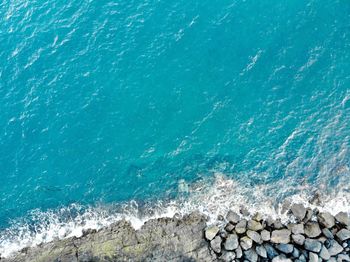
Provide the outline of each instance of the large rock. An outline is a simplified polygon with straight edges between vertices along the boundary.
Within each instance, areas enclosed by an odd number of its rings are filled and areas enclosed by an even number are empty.
[[[238,236],[235,234],[229,234],[224,244],[225,249],[230,251],[234,250],[238,247],[239,243],[238,240]]]
[[[327,248],[330,255],[331,256],[335,256],[342,252],[343,251],[343,247],[335,240],[329,240],[329,246]]]
[[[318,262],[319,260],[319,259],[318,255],[312,252],[309,252],[309,262]]]
[[[271,236],[270,232],[266,230],[262,230],[260,234],[261,235],[261,239],[264,241],[269,241],[271,237]]]
[[[240,220],[240,216],[236,213],[230,210],[227,214],[226,219],[227,221],[232,223],[233,224],[237,224]]]
[[[272,231],[271,240],[272,243],[275,243],[280,244],[278,243],[286,244],[290,242],[290,239],[291,231],[287,229],[279,229],[281,230],[276,230]]]
[[[334,235],[333,234],[328,228],[324,228],[323,230],[322,228],[322,232],[325,237],[329,239],[334,239]]]
[[[330,255],[327,248],[324,246],[322,246],[321,250],[319,256],[320,254],[320,256],[323,260],[328,261],[330,259]]]
[[[286,254],[289,254],[293,252],[293,248],[294,248],[292,244],[278,244],[276,247],[278,250]]]
[[[346,226],[350,226],[350,219],[347,213],[343,212],[339,212],[341,213],[338,213],[335,217],[336,220],[340,223]]]
[[[337,232],[336,236],[343,242],[344,241],[350,239],[350,231],[346,229],[342,229],[338,232]]]
[[[256,246],[256,252],[259,256],[263,258],[267,258],[267,252],[265,247],[260,245],[258,246]]]
[[[260,234],[254,231],[250,230],[248,230],[246,234],[247,234],[248,237],[252,239],[255,243],[261,244],[262,242]]]
[[[270,260],[279,255],[278,254],[278,253],[273,246],[267,243],[263,245],[266,250],[268,257]]]
[[[304,228],[305,234],[305,235],[311,238],[315,238],[319,236],[322,233],[318,223],[316,222],[309,222],[307,223],[306,224]]]
[[[234,259],[236,258],[236,256],[235,252],[229,251],[225,251],[220,257],[220,261],[226,262],[230,262],[235,260]]]
[[[284,256],[285,255],[280,255],[278,256],[273,258],[272,261],[273,262],[292,262],[292,261],[291,259]]]
[[[306,208],[301,204],[294,204],[291,206],[291,210],[293,214],[297,220],[302,221],[304,218],[306,214]]]
[[[6,259],[2,259],[1,262],[49,262],[54,261],[67,262],[100,261],[98,262],[118,261],[209,261],[215,260],[211,255],[206,241],[203,235],[206,224],[206,218],[198,213],[194,213],[180,219],[176,218],[165,218],[149,220],[139,230],[135,230],[130,223],[123,220],[96,232],[91,231],[80,238],[72,238],[59,240],[36,247],[27,249],[25,253],[16,253],[13,257]]]
[[[218,226],[212,226],[208,227],[205,231],[205,238],[210,241],[218,234],[219,230],[220,230]]]
[[[257,221],[253,220],[249,220],[248,223],[247,228],[250,230],[255,231],[259,231],[263,229],[263,227],[261,223]]]
[[[315,253],[321,252],[320,251],[322,247],[322,244],[318,241],[313,239],[306,239],[304,245],[304,246],[306,250],[311,251]]]
[[[251,239],[249,237],[245,236],[241,238],[240,245],[241,246],[243,250],[247,250],[251,248],[253,243]]]
[[[298,245],[302,246],[303,245],[305,241],[305,237],[303,235],[299,234],[294,235],[293,233],[292,238],[293,242]]]
[[[235,230],[238,234],[242,234],[246,232],[247,221],[244,219],[243,219],[239,221],[235,228]]]
[[[244,255],[247,260],[251,262],[257,262],[258,260],[258,256],[254,249],[250,249],[245,251],[244,250]]]
[[[220,236],[216,236],[213,240],[210,241],[210,245],[214,252],[216,253],[220,253],[221,251],[221,246],[222,240]]]
[[[335,220],[333,216],[328,212],[321,212],[323,213],[319,213],[317,217],[318,219],[318,221],[323,227],[328,228],[332,228],[335,224]]]
[[[295,234],[304,234],[304,225],[302,224],[289,224],[288,227],[294,235]]]

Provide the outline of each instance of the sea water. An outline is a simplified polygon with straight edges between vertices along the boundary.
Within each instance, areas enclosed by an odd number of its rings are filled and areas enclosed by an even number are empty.
[[[344,0],[332,1],[305,1],[181,0],[177,1],[143,0],[79,0],[65,1],[43,0],[12,0],[0,2],[0,253],[5,256],[18,249],[54,239],[81,234],[82,228],[100,228],[126,216],[137,228],[149,218],[199,210],[212,217],[243,205],[270,215],[277,214],[281,203],[287,199],[304,202],[318,189],[324,200],[323,209],[350,211],[350,3]]]

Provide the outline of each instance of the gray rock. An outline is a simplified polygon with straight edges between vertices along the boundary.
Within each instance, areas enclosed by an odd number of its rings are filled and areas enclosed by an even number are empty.
[[[274,257],[272,260],[272,262],[291,262],[293,261],[289,258],[287,258],[283,255],[281,255]]]
[[[319,254],[322,259],[327,261],[328,259],[329,261],[330,255],[327,248],[324,246],[323,245]]]
[[[332,228],[335,224],[335,220],[333,216],[328,212],[321,212],[323,213],[319,213],[317,217],[318,219],[318,221],[323,227],[328,228]]]
[[[246,235],[256,243],[261,244],[262,242],[260,234],[254,231],[250,230],[248,230],[246,234],[248,234]]]
[[[276,247],[278,250],[286,254],[289,254],[293,252],[293,248],[294,248],[292,244],[278,244]]]
[[[310,221],[313,216],[313,210],[309,208],[307,208],[305,218],[303,220],[304,223],[308,222],[309,221]]]
[[[236,257],[236,256],[235,252],[230,251],[226,251],[220,256],[220,260],[225,262],[229,262],[234,261],[234,260]]]
[[[256,231],[262,230],[263,228],[262,224],[260,222],[253,220],[249,220],[248,223],[247,227],[249,230]]]
[[[335,240],[329,240],[329,244],[328,251],[330,255],[331,256],[335,256],[337,255],[343,251],[343,247]]]
[[[329,239],[334,239],[334,235],[332,233],[328,228],[324,228],[323,230],[322,228],[322,232],[325,237]]]
[[[267,243],[263,245],[265,247],[268,257],[270,260],[279,255],[278,254],[278,253],[273,246]]]
[[[241,238],[240,242],[240,246],[241,246],[243,250],[247,250],[251,248],[253,243],[251,239],[249,237],[245,236]]]
[[[306,250],[311,251],[315,253],[321,252],[320,251],[322,247],[322,244],[318,241],[316,240],[307,238],[305,241],[304,246]]]
[[[282,229],[283,227],[283,225],[280,219],[276,219],[273,224],[273,227],[276,229]]]
[[[292,256],[295,258],[299,258],[300,254],[300,252],[295,246],[292,253]]]
[[[256,252],[259,256],[263,258],[267,258],[267,252],[264,246],[259,245],[257,246],[256,247]]]
[[[253,262],[257,262],[258,260],[258,256],[254,249],[250,249],[245,251],[244,252],[245,257],[248,261]]]
[[[319,259],[318,255],[312,252],[309,252],[309,262],[318,262]]]
[[[246,232],[247,221],[244,219],[243,219],[239,221],[235,228],[235,230],[238,234],[242,234]]]
[[[210,241],[210,245],[214,252],[216,253],[220,253],[221,251],[221,246],[222,240],[220,236],[216,236],[213,240]]]
[[[230,251],[235,250],[238,246],[239,245],[238,238],[236,234],[229,234],[224,244],[225,249]]]
[[[302,246],[300,245],[304,245],[305,239],[305,237],[303,235],[299,234],[295,235],[292,235],[292,239],[294,243],[297,243],[295,244]]]
[[[233,224],[237,224],[240,220],[240,216],[236,213],[230,210],[227,214],[226,217],[227,221],[232,223]]]
[[[303,254],[302,253],[299,257],[299,261],[304,262],[308,261],[307,260],[305,255]]]
[[[257,214],[256,212],[252,218],[254,220],[258,222],[261,222],[263,219],[263,217],[261,213],[259,212],[257,212]]]
[[[286,244],[290,242],[290,239],[291,231],[287,229],[279,229],[281,230],[276,230],[272,231],[271,240],[272,243],[278,243],[276,244],[282,243]]]
[[[335,218],[340,224],[346,225],[344,226],[349,226],[350,224],[350,219],[347,213],[343,212],[341,212],[339,213],[335,216]]]
[[[306,235],[311,238],[313,238],[317,237],[322,233],[318,223],[314,222],[307,222],[304,228],[305,234]]]
[[[261,235],[261,239],[264,241],[269,241],[271,236],[270,232],[266,230],[262,230],[260,234]]]
[[[225,227],[225,230],[230,233],[234,230],[235,226],[231,223],[227,223]]]
[[[344,241],[350,239],[350,231],[346,229],[342,229],[338,232],[337,232],[336,236],[343,242]]]
[[[236,258],[241,258],[243,256],[243,252],[241,247],[239,245],[235,251],[236,255]]]
[[[250,216],[250,213],[248,209],[244,206],[240,206],[240,212],[243,216],[247,217]]]
[[[302,224],[289,224],[288,227],[294,235],[295,234],[304,234],[304,225]]]
[[[212,226],[208,227],[205,231],[205,238],[210,241],[218,234],[219,230],[220,230],[218,226]]]
[[[291,210],[293,214],[297,220],[302,221],[304,218],[306,214],[306,208],[301,204],[294,204],[291,206]]]
[[[339,254],[337,257],[337,262],[339,261],[340,262],[346,261],[350,261],[350,258],[348,254]]]

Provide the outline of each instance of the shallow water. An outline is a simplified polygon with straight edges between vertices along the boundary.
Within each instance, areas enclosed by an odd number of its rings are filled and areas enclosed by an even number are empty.
[[[318,188],[329,204],[323,207],[349,211],[350,185],[350,5],[345,1],[277,2],[221,1],[127,1],[95,0],[86,1],[18,0],[0,2],[0,253],[51,239],[56,236],[79,235],[81,228],[102,226],[128,215],[138,227],[146,218],[198,209],[213,215],[244,204],[255,210],[273,213],[286,198],[303,201]]]

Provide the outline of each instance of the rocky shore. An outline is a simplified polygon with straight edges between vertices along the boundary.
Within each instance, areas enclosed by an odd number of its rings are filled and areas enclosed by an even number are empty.
[[[291,222],[284,224],[279,220],[264,217],[259,213],[251,215],[243,208],[240,214],[230,211],[224,216],[219,216],[216,224],[208,226],[206,217],[199,213],[193,213],[182,217],[164,218],[149,220],[139,230],[135,230],[129,222],[123,220],[99,231],[85,231],[82,237],[59,240],[36,247],[24,249],[11,257],[0,259],[3,262],[11,262],[34,261],[38,262],[55,261],[65,262],[72,261],[80,262],[95,261],[252,261],[287,261],[350,261],[350,220],[348,214],[342,213],[333,216],[329,213],[307,208],[300,204],[292,204],[288,212]]]

